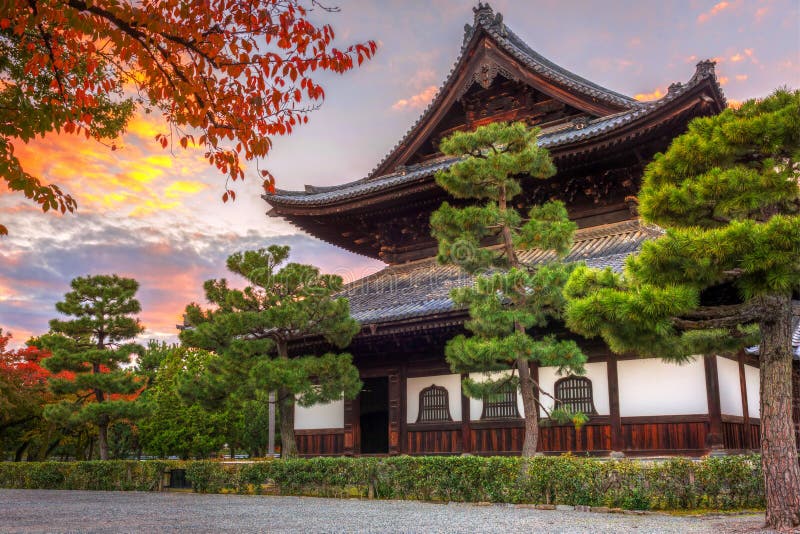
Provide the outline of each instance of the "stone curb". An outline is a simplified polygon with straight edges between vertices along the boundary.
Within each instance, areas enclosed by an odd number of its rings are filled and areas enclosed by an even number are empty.
[[[660,512],[643,510],[628,510],[620,508],[613,508],[605,506],[571,505],[555,504],[516,504],[514,505],[508,505],[520,509],[544,510],[585,512],[598,513],[608,513],[630,515],[659,515]],[[477,506],[490,506],[494,504],[486,502],[471,503]]]

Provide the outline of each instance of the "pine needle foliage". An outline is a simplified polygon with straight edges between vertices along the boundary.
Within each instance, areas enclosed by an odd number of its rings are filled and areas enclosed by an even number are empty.
[[[454,302],[469,309],[470,319],[466,324],[471,336],[460,335],[447,343],[446,357],[453,371],[461,373],[481,372],[492,378],[477,380],[466,379],[463,384],[466,394],[474,398],[493,399],[511,385],[522,393],[526,422],[526,439],[522,454],[533,455],[536,447],[539,405],[535,395],[539,387],[530,375],[529,364],[557,366],[562,373],[582,374],[586,357],[574,341],[553,335],[531,336],[531,329],[544,329],[554,321],[560,320],[565,303],[561,290],[574,267],[562,261],[571,248],[576,225],[569,219],[565,206],[557,200],[533,207],[524,216],[510,204],[523,190],[522,180],[541,180],[553,176],[556,171],[547,151],[536,144],[537,131],[522,123],[491,123],[472,132],[457,132],[442,141],[440,148],[444,154],[462,157],[459,161],[436,176],[437,183],[455,198],[482,201],[480,205],[453,206],[446,201],[431,217],[432,234],[438,241],[438,261],[455,264],[476,277],[474,286],[455,289],[450,295]],[[516,252],[534,248],[552,251],[548,261],[535,267],[522,264]],[[566,416],[581,422],[584,418],[557,408],[549,415],[560,418]]]
[[[761,376],[761,417],[762,447],[767,493],[767,524],[786,529],[800,524],[800,482],[791,414],[792,357],[790,348],[792,315],[800,313],[796,300],[800,294],[800,91],[779,90],[765,99],[748,101],[738,109],[727,109],[717,116],[694,119],[685,134],[675,139],[666,153],[657,155],[645,171],[639,197],[641,218],[664,229],[663,237],[645,244],[639,254],[628,259],[623,276],[578,267],[566,286],[568,327],[588,337],[601,336],[615,352],[631,351],[681,362],[697,354],[714,354],[759,344]]]
[[[349,301],[335,296],[343,287],[341,276],[320,273],[315,266],[287,262],[290,247],[272,246],[262,249],[232,254],[226,262],[230,271],[243,277],[249,284],[243,290],[230,287],[225,279],[207,281],[204,285],[207,300],[213,306],[204,310],[196,303],[185,308],[189,327],[179,336],[185,345],[213,351],[221,356],[220,363],[209,373],[197,377],[187,392],[207,401],[223,401],[231,394],[254,396],[256,391],[277,391],[281,424],[282,456],[287,457],[296,454],[293,428],[295,399],[302,407],[343,398],[354,398],[362,386],[350,354],[329,352],[321,355],[289,355],[289,343],[311,336],[319,336],[329,343],[340,348],[346,347],[359,328],[358,323],[350,317]]]
[[[52,352],[52,356],[43,360],[41,364],[54,374],[48,380],[50,390],[57,395],[68,395],[69,399],[47,406],[44,413],[46,418],[66,428],[84,424],[96,425],[98,429],[98,442],[101,459],[108,460],[108,426],[115,421],[134,419],[140,414],[139,406],[130,398],[141,386],[130,369],[124,367],[131,362],[131,355],[140,351],[141,347],[129,341],[144,330],[135,315],[142,310],[135,294],[139,286],[137,280],[111,275],[97,275],[74,278],[71,283],[72,291],[66,293],[63,301],[56,304],[56,310],[73,319],[54,319],[50,321],[50,332],[34,341],[36,345]],[[67,371],[68,377],[56,375]]]

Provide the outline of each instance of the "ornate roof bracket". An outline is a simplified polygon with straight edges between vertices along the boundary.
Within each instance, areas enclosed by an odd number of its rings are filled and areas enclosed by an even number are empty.
[[[467,77],[456,96],[456,100],[461,100],[465,93],[476,83],[485,89],[489,89],[492,83],[499,74],[507,79],[515,81],[520,81],[520,77],[488,58],[476,65],[471,75]]]

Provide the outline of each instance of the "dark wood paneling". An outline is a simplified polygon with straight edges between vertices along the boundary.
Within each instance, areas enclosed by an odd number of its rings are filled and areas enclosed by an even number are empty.
[[[344,429],[315,429],[313,430],[295,430],[296,441],[299,455],[304,456],[323,456],[344,455]]]
[[[462,435],[460,423],[457,423],[455,428],[448,430],[411,430],[418,426],[407,425],[405,448],[408,454],[460,454],[462,451]]]
[[[578,452],[611,451],[611,424],[592,424],[576,428],[572,425],[547,426],[540,429],[538,449],[543,452]]]
[[[510,453],[519,454],[522,449],[525,431],[523,426],[513,426],[515,427],[495,428],[473,428],[471,438],[471,449],[477,454],[508,454]]]
[[[760,436],[760,424],[753,424],[751,417],[749,426],[750,448],[753,449],[760,449],[761,445]]]
[[[706,450],[706,438],[708,430],[708,424],[707,420],[676,422],[626,422],[627,417],[622,419],[622,431],[627,451],[650,451],[681,450],[702,451]]]
[[[746,427],[744,423],[736,422],[723,421],[721,426],[722,430],[722,435],[724,448],[728,450],[743,450],[749,448],[747,441],[748,435]]]

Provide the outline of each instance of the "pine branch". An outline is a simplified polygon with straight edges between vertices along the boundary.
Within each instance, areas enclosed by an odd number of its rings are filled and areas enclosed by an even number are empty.
[[[734,328],[739,325],[756,322],[762,315],[764,311],[761,306],[751,303],[705,307],[672,319],[672,325],[681,330],[694,330],[724,328]]]

